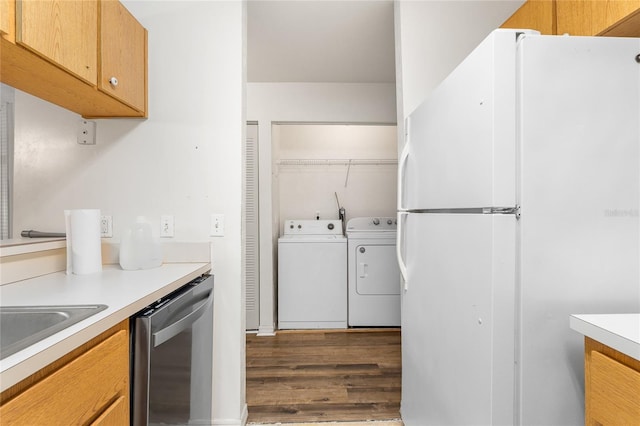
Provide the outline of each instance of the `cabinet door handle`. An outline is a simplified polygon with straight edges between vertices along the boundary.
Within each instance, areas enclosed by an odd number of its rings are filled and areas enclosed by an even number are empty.
[[[116,77],[112,77],[109,79],[109,83],[114,86],[114,87],[118,85],[118,79]]]

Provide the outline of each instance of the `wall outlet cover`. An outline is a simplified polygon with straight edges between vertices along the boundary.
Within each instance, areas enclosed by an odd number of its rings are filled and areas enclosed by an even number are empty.
[[[77,143],[83,145],[96,145],[96,122],[91,120],[80,119],[77,136]]]

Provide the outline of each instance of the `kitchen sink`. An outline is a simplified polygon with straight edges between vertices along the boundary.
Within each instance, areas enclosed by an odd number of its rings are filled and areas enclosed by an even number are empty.
[[[60,306],[10,306],[0,307],[0,360],[15,353],[107,308],[107,305],[64,305]]]

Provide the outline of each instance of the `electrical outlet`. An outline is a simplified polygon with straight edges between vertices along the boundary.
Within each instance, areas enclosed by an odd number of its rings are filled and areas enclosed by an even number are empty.
[[[211,223],[210,236],[220,237],[224,236],[224,214],[212,214],[211,217]]]
[[[161,215],[161,224],[160,237],[174,237],[174,217],[171,215]]]
[[[78,131],[77,136],[77,143],[83,145],[96,145],[96,122],[94,121],[81,119],[79,123]]]
[[[103,215],[102,214],[100,223],[101,237],[106,238],[112,238],[113,236],[113,231],[112,216],[108,215]]]

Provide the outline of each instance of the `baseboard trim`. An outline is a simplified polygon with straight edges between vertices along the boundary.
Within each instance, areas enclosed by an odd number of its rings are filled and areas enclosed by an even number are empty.
[[[241,415],[239,419],[213,419],[213,426],[246,426],[248,419],[248,405],[244,403]]]
[[[261,336],[275,336],[275,326],[273,325],[268,326],[264,326],[260,325],[257,334],[257,336],[263,337]]]

